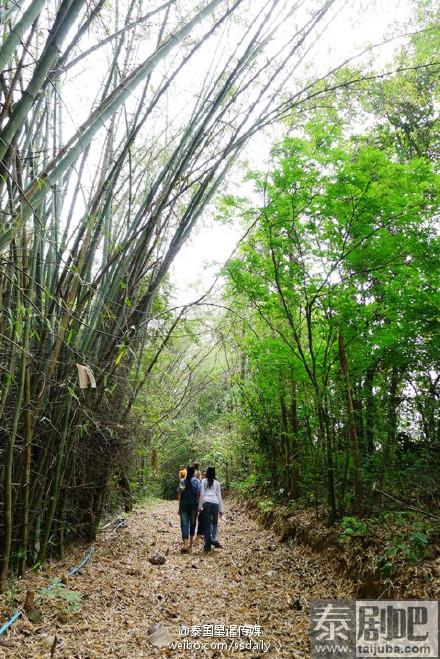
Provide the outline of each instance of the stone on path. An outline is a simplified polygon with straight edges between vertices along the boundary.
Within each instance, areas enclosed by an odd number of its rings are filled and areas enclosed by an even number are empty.
[[[148,559],[151,564],[156,565],[163,565],[166,561],[166,556],[163,554],[159,552],[154,552],[156,553],[151,554]]]
[[[173,639],[169,632],[167,627],[158,623],[149,628],[147,637],[150,643],[156,647],[161,648],[170,646],[169,645],[173,640]]]

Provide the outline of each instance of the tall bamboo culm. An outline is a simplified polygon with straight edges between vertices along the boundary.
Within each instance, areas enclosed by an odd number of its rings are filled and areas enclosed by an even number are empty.
[[[296,66],[307,53],[306,45],[334,3],[324,0],[309,13],[297,17],[291,1],[273,0],[250,12],[243,0],[184,3],[184,10],[176,1],[158,2],[146,13],[144,3],[123,0],[109,5],[101,0],[37,0],[24,5],[3,3],[0,87],[0,214],[0,481],[0,590],[6,589],[10,574],[42,561],[73,538],[94,538],[111,479],[124,452],[118,435],[144,374],[132,383],[133,365],[149,340],[149,327],[155,313],[155,302],[173,260],[221,186],[228,170],[252,134],[316,92],[311,84],[276,104],[290,65]],[[303,22],[294,32],[282,36],[272,64],[264,50],[287,20]],[[94,375],[97,389],[80,389],[76,364],[87,366]],[[172,106],[176,92],[190,80],[192,89],[179,109]],[[175,318],[156,322],[165,337]],[[111,34],[103,31],[103,24],[115,26]],[[231,34],[223,51],[219,48],[227,33]],[[148,53],[144,44],[155,44]]]

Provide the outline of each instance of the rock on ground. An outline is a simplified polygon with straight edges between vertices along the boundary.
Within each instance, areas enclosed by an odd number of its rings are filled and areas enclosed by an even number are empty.
[[[180,554],[180,528],[176,502],[158,502],[137,508],[117,532],[105,531],[99,536],[92,559],[76,576],[68,579],[66,588],[82,595],[78,613],[66,611],[65,602],[47,598],[38,606],[44,622],[34,624],[24,619],[7,634],[8,647],[0,645],[0,657],[11,659],[40,659],[48,657],[48,639],[57,636],[55,659],[133,659],[155,657],[254,657],[281,658],[307,657],[309,653],[309,603],[312,599],[353,597],[353,585],[334,573],[326,564],[325,555],[317,555],[305,547],[279,543],[273,532],[261,528],[236,501],[226,500],[226,521],[220,523],[219,539],[224,547],[204,557],[201,543],[189,554]],[[157,640],[170,638],[176,642],[185,640],[178,634],[181,626],[190,628],[205,625],[259,625],[262,633],[252,638],[255,643],[263,641],[271,647],[264,655],[261,650],[195,649],[171,649]],[[71,551],[63,562],[51,562],[41,575],[30,574],[17,584],[18,597],[24,601],[26,589],[37,590],[67,573],[68,568],[78,563],[84,547]],[[190,636],[186,642],[216,643],[241,640],[205,636],[198,639]],[[167,558],[162,565],[152,565],[148,558],[158,553]],[[240,639],[248,644],[251,639],[245,637]]]

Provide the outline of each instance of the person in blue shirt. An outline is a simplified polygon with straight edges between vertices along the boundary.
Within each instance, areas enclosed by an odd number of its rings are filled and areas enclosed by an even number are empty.
[[[195,531],[200,493],[200,481],[194,475],[194,466],[187,467],[186,477],[181,482],[179,497],[179,508],[178,512],[180,516],[182,539],[181,553],[188,553],[192,548]]]

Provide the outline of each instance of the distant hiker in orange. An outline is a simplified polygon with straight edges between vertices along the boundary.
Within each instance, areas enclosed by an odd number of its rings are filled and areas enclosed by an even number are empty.
[[[177,499],[179,500],[180,493],[183,488],[182,481],[186,478],[187,472],[187,471],[184,465],[180,465],[179,470],[178,479],[179,477],[179,483],[176,491],[177,495]]]
[[[194,475],[194,467],[192,466],[187,468],[186,478],[181,483],[183,487],[180,492],[179,497],[179,507],[178,512],[180,516],[182,539],[181,553],[188,553],[192,548],[197,518],[197,512],[200,493],[200,481]]]

